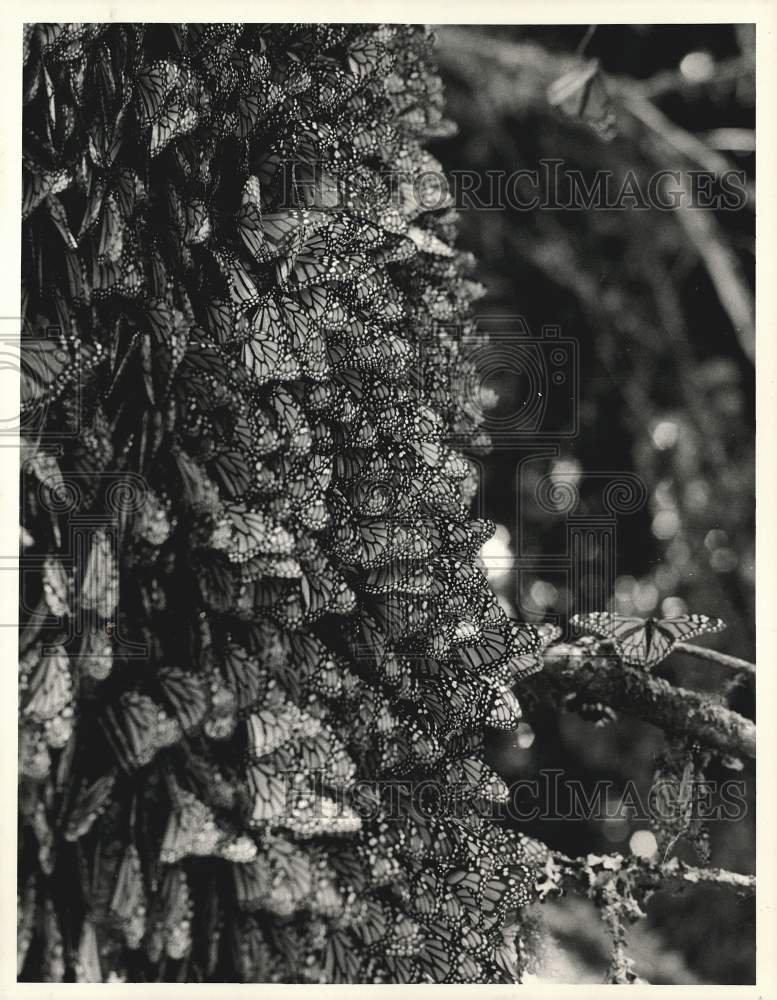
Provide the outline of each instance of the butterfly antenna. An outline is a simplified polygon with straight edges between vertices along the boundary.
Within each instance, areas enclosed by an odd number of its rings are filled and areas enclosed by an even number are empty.
[[[581,57],[584,53],[594,34],[597,29],[598,25],[589,25],[584,35],[575,50],[575,55]]]
[[[671,839],[667,845],[664,852],[661,864],[662,866],[666,864],[670,853],[678,842],[680,838],[680,835],[674,835]]]

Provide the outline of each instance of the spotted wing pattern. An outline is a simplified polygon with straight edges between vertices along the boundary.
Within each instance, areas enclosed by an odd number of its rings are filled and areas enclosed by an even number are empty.
[[[575,628],[614,642],[624,662],[630,665],[652,668],[665,659],[677,643],[705,634],[714,633],[722,630],[727,626],[722,619],[696,614],[663,619],[630,617],[604,612],[596,612],[591,614],[573,616],[572,623]]]
[[[476,466],[448,442],[486,443],[473,408],[472,305],[483,290],[471,276],[474,261],[455,247],[456,217],[444,174],[423,143],[451,134],[427,29],[399,25],[29,24],[24,28],[23,293],[25,338],[23,468],[24,601],[20,665],[20,973],[35,980],[164,979],[261,982],[514,982],[522,974],[521,911],[533,894],[536,846],[482,815],[505,798],[504,782],[483,761],[483,730],[515,728],[522,713],[514,682],[537,667],[542,641],[533,627],[508,619],[477,567],[478,552],[494,525],[470,517]],[[431,816],[414,806],[412,787],[423,780],[443,790],[442,811]],[[402,780],[412,790],[396,801],[386,791]]]

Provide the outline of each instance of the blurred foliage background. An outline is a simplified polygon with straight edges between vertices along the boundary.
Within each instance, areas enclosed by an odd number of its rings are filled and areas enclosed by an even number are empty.
[[[612,579],[606,581],[611,609],[627,614],[666,616],[695,612],[722,616],[730,627],[710,642],[717,650],[754,659],[754,317],[755,28],[747,25],[582,25],[545,27],[439,27],[437,55],[458,135],[438,142],[434,151],[450,174],[462,221],[461,245],[475,254],[486,295],[480,302],[480,327],[503,330],[506,318],[522,316],[535,339],[548,324],[577,344],[576,434],[569,434],[569,398],[551,393],[543,417],[541,450],[529,434],[505,441],[482,460],[481,511],[501,526],[484,556],[494,583],[520,617],[565,622],[569,614],[602,590],[596,553],[574,587],[562,565],[569,511],[538,500],[540,479],[549,473],[577,490],[576,516],[600,515],[602,482],[623,473],[644,483],[645,502],[619,520]],[[636,971],[653,983],[748,983],[754,981],[754,915],[752,902],[735,900],[716,888],[694,888],[679,896],[659,892],[631,936]],[[646,792],[663,737],[654,727],[624,717],[601,727],[574,714],[549,713],[512,743],[494,743],[492,757],[504,775],[514,778],[534,775],[542,768],[562,768],[570,778],[611,780],[616,791],[632,778]],[[558,981],[601,982],[608,959],[607,933],[583,900],[565,898],[544,907],[551,938],[539,978]],[[538,821],[528,830],[568,853],[650,850],[635,834],[646,824],[628,821]],[[748,812],[744,820],[711,824],[711,864],[750,874],[755,864],[753,770],[746,763],[740,772],[720,767],[706,777],[746,781]],[[497,427],[509,427],[510,413],[520,413],[526,389],[496,337],[495,360],[480,391]],[[546,207],[566,202],[565,174],[577,170],[589,185],[603,171],[617,193],[628,180],[636,197],[611,206]],[[596,57],[602,69],[578,117],[549,101],[548,87]],[[721,692],[728,679],[716,665],[674,654],[660,669],[677,684],[711,692]],[[544,206],[522,208],[500,191],[500,180],[520,170],[552,177]],[[656,173],[678,170],[684,203],[669,210],[638,204]],[[724,194],[732,175],[743,193],[736,204],[693,208],[687,197],[700,175],[712,177],[712,194]],[[725,693],[732,708],[754,718],[753,683],[744,681]],[[605,103],[616,124],[611,138],[593,125]],[[692,862],[692,847],[680,843],[675,852]],[[525,204],[535,191],[529,183],[519,189]],[[553,174],[541,161],[561,161]],[[472,176],[484,182],[473,192]]]

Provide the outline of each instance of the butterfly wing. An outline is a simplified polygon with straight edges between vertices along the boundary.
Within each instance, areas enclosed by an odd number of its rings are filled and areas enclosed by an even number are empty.
[[[619,635],[617,629],[614,637],[624,663],[635,666],[653,667],[663,660],[671,651],[672,641],[665,635],[656,629],[654,625],[646,621],[634,628],[630,626],[623,628]]]
[[[643,665],[650,652],[650,644],[646,631],[646,621],[641,618],[619,615],[607,612],[594,612],[584,615],[576,615],[569,621],[575,629],[592,634],[600,638],[613,640],[624,662],[634,665]]]
[[[663,619],[656,623],[656,630],[673,645],[704,634],[710,634],[722,631],[727,627],[724,619],[698,614],[679,616],[667,619]]]
[[[551,84],[548,90],[548,102],[569,117],[577,119],[592,127],[602,138],[609,139],[615,134],[615,119],[601,74],[599,63],[594,59],[572,70]]]

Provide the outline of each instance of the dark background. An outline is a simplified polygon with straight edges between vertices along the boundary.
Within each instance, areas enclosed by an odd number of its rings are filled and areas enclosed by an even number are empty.
[[[726,170],[744,171],[749,185],[754,181],[754,28],[746,25],[611,25],[598,27],[579,55],[575,54],[589,27],[439,27],[437,54],[458,136],[437,142],[432,150],[452,176],[461,214],[461,246],[477,257],[476,276],[488,289],[480,304],[479,328],[493,331],[492,348],[480,352],[489,424],[498,445],[481,463],[480,511],[501,526],[483,555],[494,584],[519,618],[565,622],[574,610],[597,610],[607,593],[612,609],[628,614],[667,616],[688,612],[722,616],[730,627],[707,644],[734,655],[754,659],[754,372],[752,314],[755,206],[749,189],[745,204],[733,210],[614,207],[518,210],[481,191],[478,202],[461,191],[460,171],[498,178],[554,158],[588,178],[606,170],[617,191],[630,170],[643,192],[658,170],[707,171],[718,180]],[[638,973],[654,983],[748,983],[754,981],[754,910],[722,890],[693,888],[679,895],[659,892],[630,936]],[[519,741],[495,745],[492,754],[503,774],[514,779],[554,766],[582,780],[611,779],[617,790],[631,777],[646,791],[664,736],[652,726],[623,717],[602,728],[571,713],[549,717]],[[554,940],[539,972],[541,980],[602,981],[608,958],[606,931],[585,902],[568,897],[544,908]],[[580,385],[572,404],[577,432],[569,434],[570,392],[550,386],[538,434],[530,434],[525,419],[536,386],[521,366],[518,316],[523,317],[535,342],[549,324],[574,343],[579,363],[564,386]],[[595,550],[577,575],[570,576],[567,544],[570,516],[594,521],[603,514],[602,488],[624,475],[644,485],[644,504],[616,519],[615,550],[609,563]],[[707,777],[747,781],[748,814],[743,820],[711,824],[711,864],[750,874],[755,862],[753,767],[746,761],[739,772],[715,764]],[[545,822],[531,830],[568,854],[628,852],[641,822]],[[550,105],[547,85],[591,56],[600,59],[605,92],[592,92],[581,121]],[[674,682],[721,697],[726,672],[712,664],[673,655],[659,670]],[[540,497],[539,480],[548,473],[578,491],[573,509],[555,509]],[[753,687],[744,682],[726,695],[730,706],[754,718]],[[607,142],[585,119],[595,119],[607,100],[615,116],[617,134]],[[685,861],[697,861],[689,844],[674,849]],[[518,469],[541,443],[543,454]]]

